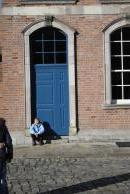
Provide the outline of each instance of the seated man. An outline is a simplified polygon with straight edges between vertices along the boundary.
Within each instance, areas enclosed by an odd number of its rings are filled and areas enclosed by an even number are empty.
[[[35,117],[34,122],[31,126],[30,128],[30,132],[32,139],[32,145],[36,145],[36,141],[38,141],[41,146],[43,143],[43,134],[45,130],[43,125],[37,117],[36,119]]]

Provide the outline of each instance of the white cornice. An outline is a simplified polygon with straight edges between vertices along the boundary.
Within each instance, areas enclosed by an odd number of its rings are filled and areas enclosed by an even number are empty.
[[[2,15],[39,15],[76,15],[100,15],[115,14],[119,14],[123,11],[120,10],[127,8],[129,6],[127,5],[92,5],[88,6],[47,6],[43,7],[39,6],[30,6],[24,7],[26,6],[16,7],[17,6],[11,7],[6,7],[2,8],[1,16]]]

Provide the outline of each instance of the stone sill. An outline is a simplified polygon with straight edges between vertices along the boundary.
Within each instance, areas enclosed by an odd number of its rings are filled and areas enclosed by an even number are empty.
[[[130,3],[130,0],[99,0],[100,3],[105,4],[117,4],[124,3],[122,4],[126,3]]]
[[[50,6],[50,4],[54,5],[55,3],[55,5],[60,4],[58,5],[65,4],[74,4],[78,1],[76,0],[71,0],[67,1],[63,0],[59,1],[60,0],[45,0],[47,1],[41,0],[36,1],[38,0],[27,1],[29,0],[19,0],[20,5],[21,4],[25,4],[23,5],[27,4],[31,5],[29,4],[33,5],[36,4],[34,5],[39,4],[49,4]]]
[[[130,109],[130,104],[104,104],[103,107],[104,110],[115,109]]]

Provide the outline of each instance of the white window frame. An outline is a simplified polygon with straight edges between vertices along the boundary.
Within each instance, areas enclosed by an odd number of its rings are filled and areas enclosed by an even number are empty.
[[[105,70],[105,97],[104,101],[105,99],[105,103],[106,107],[108,105],[130,105],[130,101],[129,99],[127,100],[128,99],[120,100],[112,100],[111,82],[111,53],[110,42],[111,44],[110,37],[111,33],[117,29],[122,27],[129,26],[130,26],[130,20],[126,18],[124,18],[117,21],[113,22],[111,26],[110,24],[109,26],[105,28],[104,33],[104,47],[105,51],[104,54]]]

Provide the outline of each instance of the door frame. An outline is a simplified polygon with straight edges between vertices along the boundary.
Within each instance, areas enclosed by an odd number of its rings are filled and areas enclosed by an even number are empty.
[[[68,73],[69,93],[69,136],[74,135],[77,133],[76,118],[76,102],[75,83],[75,57],[74,44],[74,40],[75,30],[59,21],[54,18],[51,24],[51,26],[57,28],[61,30],[67,35],[68,41],[67,40],[68,44]],[[23,32],[24,33],[25,53],[25,111],[26,127],[29,128],[31,124],[31,88],[30,69],[30,50],[29,37],[32,33],[40,28],[46,27],[47,25],[47,23],[45,19],[44,20],[33,23],[25,28]]]

